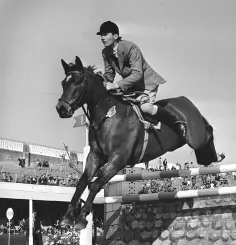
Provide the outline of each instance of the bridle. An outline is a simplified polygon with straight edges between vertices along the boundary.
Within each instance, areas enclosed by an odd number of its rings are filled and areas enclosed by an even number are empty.
[[[83,107],[85,106],[80,104],[82,99],[84,95],[87,90],[87,76],[84,76],[83,83],[84,84],[81,92],[79,97],[71,103],[61,98],[60,98],[57,100],[65,103],[70,106],[71,110],[73,110],[73,113],[78,107],[82,107],[83,110],[89,122],[89,124],[85,125],[91,129],[92,134],[94,134],[95,140],[97,144],[98,148],[101,151],[99,152],[103,152],[96,134],[95,135],[95,131],[99,129],[100,128],[100,124],[102,124],[106,118],[106,117],[104,118],[97,128],[96,129],[96,125],[94,124],[92,119],[90,115],[89,114],[88,107],[87,110]],[[79,71],[70,71],[66,73],[69,74],[77,72],[79,73]]]
[[[87,76],[84,76],[83,83],[82,92],[81,90],[80,96],[71,103],[66,100],[65,100],[61,98],[58,99],[59,102],[63,102],[68,105],[70,106],[70,107],[73,111],[73,112],[79,107],[81,107],[81,101],[87,89]],[[66,74],[69,74],[74,73],[78,71],[71,71]],[[84,110],[83,104],[82,106],[83,110]]]

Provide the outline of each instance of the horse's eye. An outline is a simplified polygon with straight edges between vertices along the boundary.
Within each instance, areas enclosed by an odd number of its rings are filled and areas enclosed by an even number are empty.
[[[75,85],[79,85],[80,84],[82,80],[80,79],[76,80],[75,81]]]
[[[86,77],[84,76],[82,77],[78,78],[80,79],[75,80],[75,85],[79,85],[80,84],[84,81]]]

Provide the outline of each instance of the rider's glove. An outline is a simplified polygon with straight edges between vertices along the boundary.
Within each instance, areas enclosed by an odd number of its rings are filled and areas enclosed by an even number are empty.
[[[109,82],[105,82],[107,83],[104,83],[104,85],[107,91],[108,89],[108,91],[111,90],[115,90],[120,88],[117,82],[112,82],[114,83]]]

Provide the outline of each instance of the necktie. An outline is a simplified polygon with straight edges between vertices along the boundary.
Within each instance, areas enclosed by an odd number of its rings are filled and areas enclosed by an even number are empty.
[[[115,65],[119,68],[117,69],[121,69],[119,67],[119,62],[117,57],[116,57],[113,53],[112,58],[115,63]]]

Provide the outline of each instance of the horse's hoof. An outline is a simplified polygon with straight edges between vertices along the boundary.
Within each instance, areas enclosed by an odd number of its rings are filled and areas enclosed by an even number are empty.
[[[66,218],[64,217],[60,223],[61,226],[72,225],[73,225],[73,219],[71,218]]]
[[[222,162],[225,158],[226,157],[224,153],[218,154],[217,152],[217,162]]]
[[[88,221],[85,219],[78,219],[75,223],[74,229],[75,227],[76,231],[79,231],[85,229],[87,227]]]

